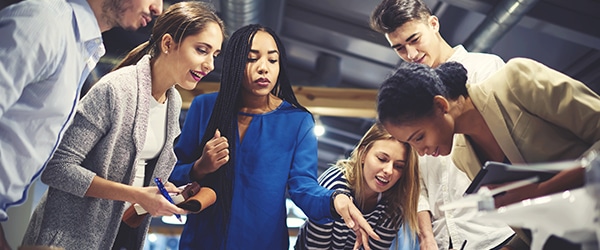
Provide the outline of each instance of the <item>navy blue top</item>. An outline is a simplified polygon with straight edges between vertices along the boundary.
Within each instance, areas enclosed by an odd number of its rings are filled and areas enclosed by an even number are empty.
[[[286,186],[292,199],[305,213],[310,218],[324,223],[333,220],[330,211],[330,198],[332,191],[317,185],[317,140],[313,132],[314,122],[310,114],[284,101],[276,110],[261,114],[246,114],[253,116],[242,143],[236,137],[236,156],[231,213],[227,236],[222,234],[221,224],[211,225],[206,222],[216,214],[223,213],[214,205],[197,214],[189,214],[180,239],[180,249],[289,249],[289,237],[286,222],[287,214],[285,202]],[[217,97],[217,92],[196,96],[189,109],[180,138],[175,148],[178,161],[169,180],[177,185],[182,185],[191,181],[189,174],[194,162],[200,157],[194,152],[202,152],[198,149]],[[226,242],[226,247],[220,243]]]

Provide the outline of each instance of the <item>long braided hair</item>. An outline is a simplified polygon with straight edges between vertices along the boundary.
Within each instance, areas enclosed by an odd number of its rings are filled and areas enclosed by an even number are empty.
[[[229,139],[229,161],[217,170],[204,178],[201,184],[215,189],[218,198],[213,208],[222,211],[223,217],[219,219],[213,217],[214,223],[225,225],[222,229],[226,232],[229,223],[233,193],[234,170],[236,154],[236,140],[238,136],[237,116],[242,104],[241,90],[249,54],[255,34],[259,31],[265,31],[273,37],[279,50],[279,62],[280,70],[278,79],[271,93],[298,108],[310,112],[297,101],[288,77],[286,65],[286,53],[281,41],[274,31],[267,27],[257,24],[251,24],[236,30],[231,36],[223,53],[223,64],[220,88],[209,122],[203,136],[198,155],[201,155],[204,146],[214,135],[218,128],[222,135]]]

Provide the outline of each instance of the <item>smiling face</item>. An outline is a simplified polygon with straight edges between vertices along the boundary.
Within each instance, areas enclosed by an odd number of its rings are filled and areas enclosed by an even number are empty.
[[[405,142],[411,145],[421,156],[426,155],[437,156],[450,154],[453,142],[454,128],[454,121],[451,116],[437,109],[434,114],[408,122],[401,124],[395,124],[388,121],[383,123],[385,128],[393,137],[402,142]]]
[[[363,163],[364,180],[370,192],[366,192],[367,195],[373,195],[387,191],[395,185],[402,176],[402,172],[407,162],[407,150],[405,144],[393,139],[375,140],[364,156]]]
[[[441,50],[441,37],[439,34],[439,25],[437,17],[433,16],[431,16],[425,21],[417,20],[417,19],[407,22],[390,33],[386,33],[385,35],[390,45],[401,58],[405,61],[419,63],[427,65],[431,67],[435,67],[443,62],[440,58]]]
[[[259,30],[254,36],[250,51],[248,55],[248,59],[245,70],[245,77],[243,83],[243,94],[247,96],[259,96],[263,97],[268,95],[274,87],[277,82],[280,70],[279,51],[276,43],[272,36],[267,32]]]
[[[166,64],[170,71],[169,75],[174,81],[183,88],[189,90],[193,89],[202,78],[214,69],[214,58],[220,54],[223,37],[221,29],[217,23],[208,22],[204,30],[197,34],[188,36],[179,44],[175,44],[171,38],[170,41],[164,41],[164,52],[162,56],[167,60]],[[167,38],[171,37],[167,33]]]
[[[145,27],[152,19],[153,16],[159,16],[162,12],[163,4],[163,0],[106,0],[102,8],[102,19],[110,28],[118,26],[128,30],[136,30],[141,27]]]

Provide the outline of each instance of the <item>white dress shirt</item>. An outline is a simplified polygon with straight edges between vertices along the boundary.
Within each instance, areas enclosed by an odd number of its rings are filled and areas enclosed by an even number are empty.
[[[439,206],[461,199],[465,191],[471,182],[465,173],[458,169],[454,164],[449,156],[431,157],[433,156],[424,156],[419,158],[421,181],[421,192],[418,209],[420,211],[429,210],[432,215],[432,223],[433,233],[440,249],[448,249],[450,238],[454,248],[459,248],[466,239],[467,242],[466,249],[490,249],[500,244],[511,236],[514,232],[504,223],[500,223],[480,222],[476,220],[477,208],[473,207],[455,209],[444,211],[439,210]]]
[[[105,51],[102,41],[101,32],[94,14],[86,0],[27,0],[6,7],[0,11],[0,221],[8,220],[6,209],[11,206],[20,204],[26,200],[27,190],[32,181],[38,177],[57,146],[74,113],[82,84]]]

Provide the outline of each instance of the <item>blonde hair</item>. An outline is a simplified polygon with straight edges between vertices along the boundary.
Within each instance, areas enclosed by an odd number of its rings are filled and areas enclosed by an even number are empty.
[[[406,164],[402,172],[402,176],[394,186],[382,194],[382,199],[387,201],[386,215],[390,217],[402,216],[404,224],[408,225],[412,232],[412,239],[416,237],[415,232],[419,231],[417,220],[417,208],[420,186],[418,167],[418,155],[408,144],[404,143],[407,159]],[[336,166],[342,169],[350,187],[354,193],[355,199],[360,209],[364,211],[365,205],[365,199],[364,190],[367,188],[364,179],[364,173],[362,160],[371,148],[375,141],[386,140],[397,140],[390,135],[381,124],[376,123],[369,129],[352,152],[350,157],[336,162]]]

